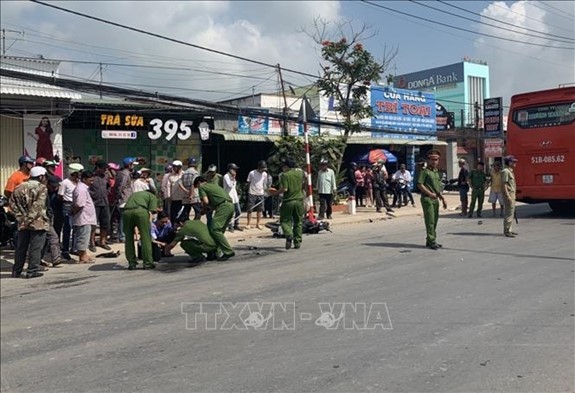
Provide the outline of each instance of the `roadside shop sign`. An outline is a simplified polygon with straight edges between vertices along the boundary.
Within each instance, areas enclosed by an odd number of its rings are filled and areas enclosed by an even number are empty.
[[[137,132],[133,131],[110,130],[109,130],[101,130],[101,135],[103,139],[137,139]]]

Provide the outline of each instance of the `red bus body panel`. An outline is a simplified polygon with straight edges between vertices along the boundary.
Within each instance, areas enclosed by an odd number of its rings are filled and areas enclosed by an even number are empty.
[[[557,200],[569,201],[575,199],[575,122],[563,125],[555,125],[549,126],[541,125],[535,128],[522,128],[514,122],[514,113],[538,105],[566,103],[575,103],[575,87],[566,87],[516,95],[512,97],[507,130],[507,152],[517,158],[518,162],[515,170],[517,186],[517,200],[528,202],[547,202]]]

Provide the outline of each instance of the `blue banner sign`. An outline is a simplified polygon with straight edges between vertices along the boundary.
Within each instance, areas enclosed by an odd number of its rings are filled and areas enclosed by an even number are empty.
[[[371,91],[371,104],[373,111],[372,128],[378,129],[382,131],[372,130],[372,137],[388,137],[407,139],[421,139],[421,137],[434,137],[436,132],[436,102],[434,93],[429,93],[384,87],[372,86]],[[401,133],[394,134],[393,131],[401,131]]]
[[[269,130],[269,118],[266,116],[245,114],[247,115],[239,115],[238,124],[238,133],[251,134],[268,134]],[[262,109],[261,112],[265,112]]]

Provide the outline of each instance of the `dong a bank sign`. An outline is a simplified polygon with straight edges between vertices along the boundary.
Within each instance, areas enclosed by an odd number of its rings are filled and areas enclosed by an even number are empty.
[[[393,89],[371,86],[371,104],[373,112],[372,124],[373,132],[373,136],[388,137],[410,139],[416,138],[418,134],[430,135],[436,133],[436,102],[434,94],[400,89]],[[402,131],[396,135],[392,131]],[[374,130],[379,128],[381,131]]]
[[[402,75],[394,77],[394,86],[401,89],[420,90],[432,89],[435,87],[452,84],[456,84],[464,82],[464,63],[462,62],[446,66]]]

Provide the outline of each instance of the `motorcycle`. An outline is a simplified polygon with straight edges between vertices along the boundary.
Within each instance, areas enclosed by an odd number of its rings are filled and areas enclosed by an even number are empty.
[[[320,232],[325,230],[331,232],[329,222],[317,220],[313,222],[306,216],[303,221],[302,226],[302,232],[305,234],[316,234]],[[274,222],[266,223],[265,226],[271,230],[274,238],[285,238],[279,220]]]
[[[4,196],[0,196],[0,246],[4,247],[8,245],[8,246],[15,247],[14,241],[17,230],[17,221],[13,213],[12,213],[7,209],[8,205],[8,199]]]
[[[458,184],[457,186],[458,179],[454,179],[448,180],[446,174],[444,173],[441,180],[443,191],[458,191]]]

